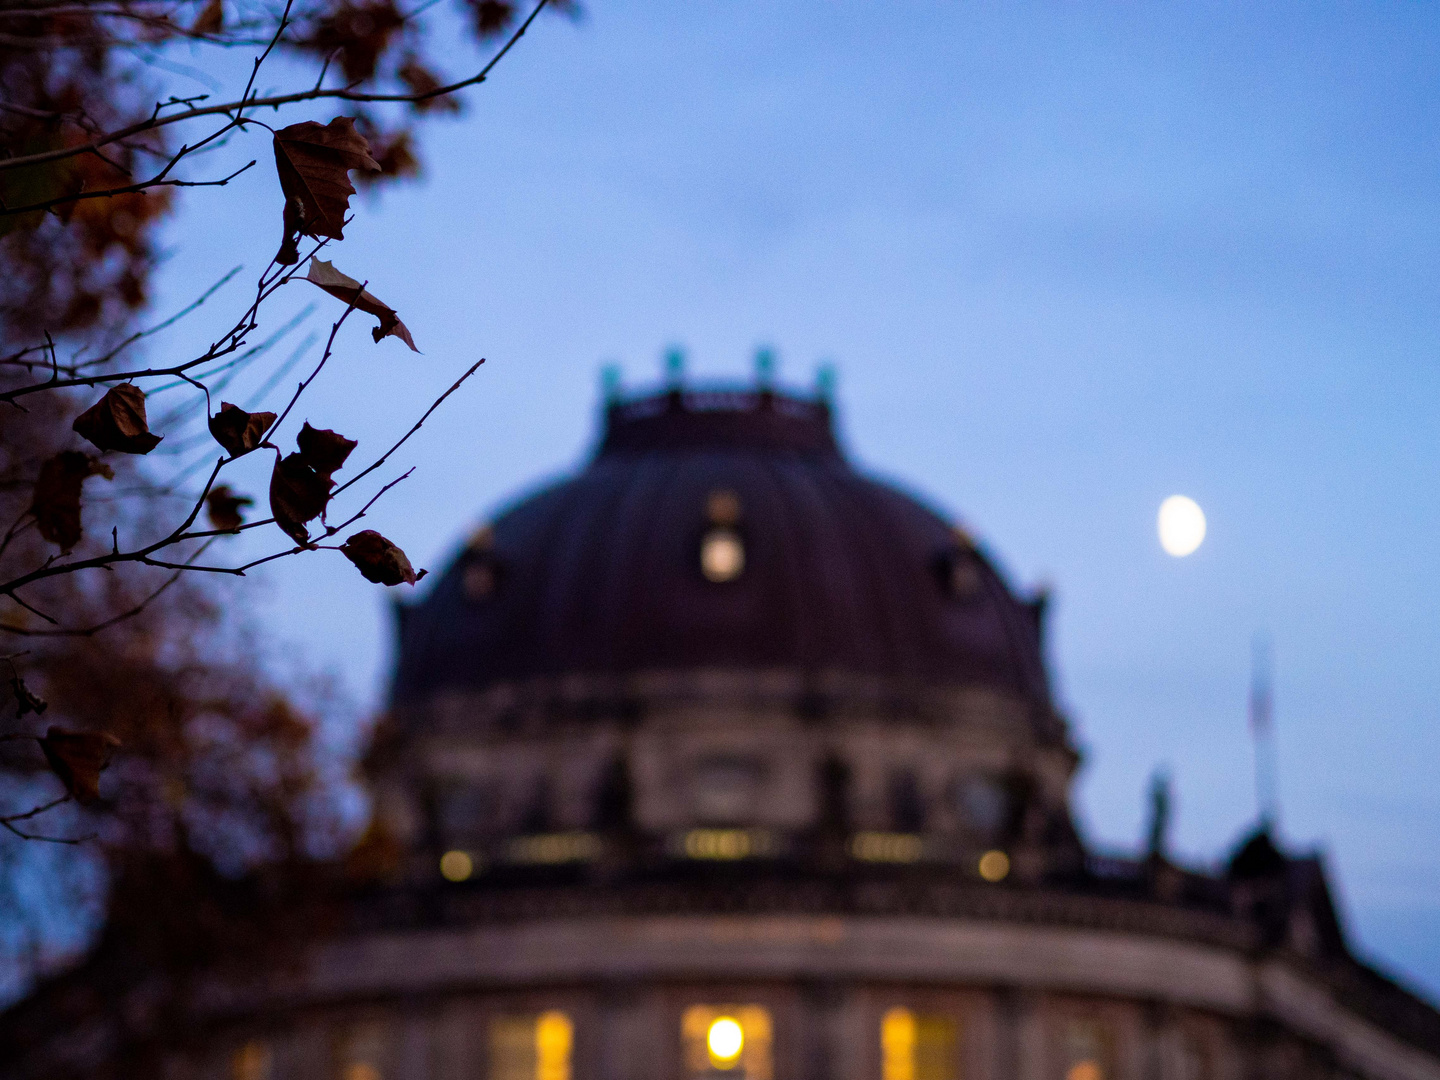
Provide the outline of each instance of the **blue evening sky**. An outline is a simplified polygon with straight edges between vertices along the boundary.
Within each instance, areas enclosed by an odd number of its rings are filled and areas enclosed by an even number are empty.
[[[1357,947],[1434,996],[1440,993],[1440,483],[1440,288],[1440,19],[1428,4],[1023,5],[592,0],[583,24],[543,18],[454,120],[426,129],[427,179],[365,200],[333,260],[401,312],[425,355],[372,341],[356,319],[301,412],[378,450],[475,357],[489,362],[395,460],[419,468],[368,519],[424,565],[438,568],[470,527],[540,480],[577,466],[594,437],[600,365],[617,361],[633,387],[656,380],[664,346],[684,345],[694,378],[749,379],[756,345],[776,347],[783,380],[805,387],[822,359],[838,366],[840,422],[853,459],[965,521],[1022,587],[1054,586],[1051,651],[1059,692],[1084,750],[1076,801],[1086,834],[1102,848],[1139,845],[1149,773],[1163,764],[1175,778],[1177,850],[1197,862],[1220,859],[1256,814],[1245,707],[1253,635],[1273,641],[1283,836],[1325,854]],[[279,563],[252,593],[292,657],[339,674],[362,711],[379,703],[389,656],[388,596],[334,554]],[[251,277],[278,244],[280,199],[263,138],[236,149],[262,162],[228,189],[190,191],[161,288],[165,310],[239,262]],[[1153,524],[1160,499],[1179,491],[1205,507],[1211,535],[1192,558],[1161,553]],[[334,302],[298,284],[271,317],[314,300],[333,316]],[[327,119],[338,110],[305,106],[280,120]],[[263,493],[267,461],[237,479]],[[469,70],[474,53],[456,48],[449,72]]]

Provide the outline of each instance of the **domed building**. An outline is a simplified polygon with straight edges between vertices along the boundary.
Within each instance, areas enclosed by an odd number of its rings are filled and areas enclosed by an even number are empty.
[[[1079,755],[1046,673],[1044,595],[1021,596],[965,531],[913,497],[855,471],[837,446],[829,402],[768,389],[702,390],[679,386],[607,403],[599,448],[580,473],[521,500],[477,531],[419,601],[398,608],[399,651],[388,716],[367,763],[379,826],[403,854],[388,884],[353,896],[346,925],[266,986],[213,995],[205,1054],[176,1058],[174,1076],[258,1080],[1272,1080],[1310,1077],[1440,1080],[1440,1014],[1349,952],[1318,857],[1285,853],[1262,827],[1215,873],[1178,866],[1164,855],[1162,813],[1149,851],[1121,859],[1087,849],[1068,804]]]

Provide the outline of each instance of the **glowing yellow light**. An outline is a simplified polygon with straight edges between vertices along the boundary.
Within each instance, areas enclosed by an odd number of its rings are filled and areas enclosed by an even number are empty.
[[[380,1072],[375,1066],[367,1062],[353,1062],[345,1069],[344,1080],[381,1080]]]
[[[466,851],[452,850],[445,853],[440,859],[440,868],[442,876],[448,880],[454,882],[464,881],[471,877],[474,871],[474,863],[472,858]]]
[[[851,840],[851,854],[856,859],[873,862],[906,863],[918,861],[924,853],[924,841],[919,835],[905,833],[870,832],[859,832]]]
[[[508,846],[508,856],[514,862],[532,864],[555,864],[578,861],[588,861],[597,858],[601,851],[601,840],[593,834],[585,832],[568,832],[537,834],[514,838]]]
[[[896,1006],[883,1015],[881,1026],[882,1080],[915,1080],[915,1051],[917,1032],[916,1018],[910,1010]]]
[[[566,1013],[556,1010],[552,1010],[541,1014],[535,1023],[535,1045],[536,1059],[535,1080],[570,1080],[570,1063],[573,1040],[573,1025]]]
[[[737,1061],[743,1048],[744,1036],[742,1027],[734,1018],[723,1016],[715,1019],[710,1025],[707,1034],[707,1046],[714,1064],[720,1068],[731,1068]]]
[[[271,1056],[267,1047],[260,1042],[252,1041],[243,1045],[235,1054],[232,1060],[232,1080],[269,1080]]]
[[[757,830],[731,829],[695,829],[687,832],[684,837],[684,851],[687,856],[694,859],[735,860],[765,854],[767,846],[765,833]]]
[[[719,583],[727,582],[736,578],[743,572],[745,564],[745,550],[739,535],[727,528],[717,528],[707,532],[702,541],[700,555],[701,571],[708,581]]]
[[[1162,548],[1169,554],[1177,558],[1187,556],[1197,550],[1206,536],[1206,520],[1203,512],[1195,501],[1183,495],[1174,495],[1165,499],[1160,505],[1157,521],[1158,533]]]
[[[1008,875],[1010,868],[1010,861],[1008,857],[1003,851],[993,850],[984,853],[981,857],[978,864],[978,871],[983,879],[992,883],[1001,881]]]
[[[1069,1068],[1066,1074],[1066,1080],[1103,1080],[1103,1073],[1098,1063],[1092,1060],[1085,1060],[1076,1063]]]

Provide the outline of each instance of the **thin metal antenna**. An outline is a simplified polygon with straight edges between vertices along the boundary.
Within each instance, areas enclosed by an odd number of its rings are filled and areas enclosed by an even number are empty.
[[[1272,655],[1268,636],[1258,632],[1252,642],[1252,674],[1249,698],[1249,724],[1254,746],[1256,796],[1261,828],[1271,832],[1279,823],[1278,764],[1274,730]]]

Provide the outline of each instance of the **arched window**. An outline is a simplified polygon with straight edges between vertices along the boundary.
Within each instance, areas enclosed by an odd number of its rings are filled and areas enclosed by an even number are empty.
[[[1060,1080],[1109,1080],[1113,1075],[1113,1036],[1108,1025],[1097,1020],[1070,1020],[1065,1026],[1062,1047],[1062,1070]]]
[[[719,1072],[738,1080],[773,1080],[772,1027],[769,1011],[758,1004],[695,1004],[686,1009],[682,1017],[681,1032],[685,1074],[695,1080],[713,1080]]]
[[[573,1023],[565,1011],[549,1010],[536,1014],[500,1016],[491,1021],[489,1033],[489,1080],[572,1080]]]
[[[919,1014],[905,1007],[893,1007],[882,1016],[880,1032],[881,1054],[881,1080],[959,1080],[958,1055],[958,1026],[952,1017]]]

